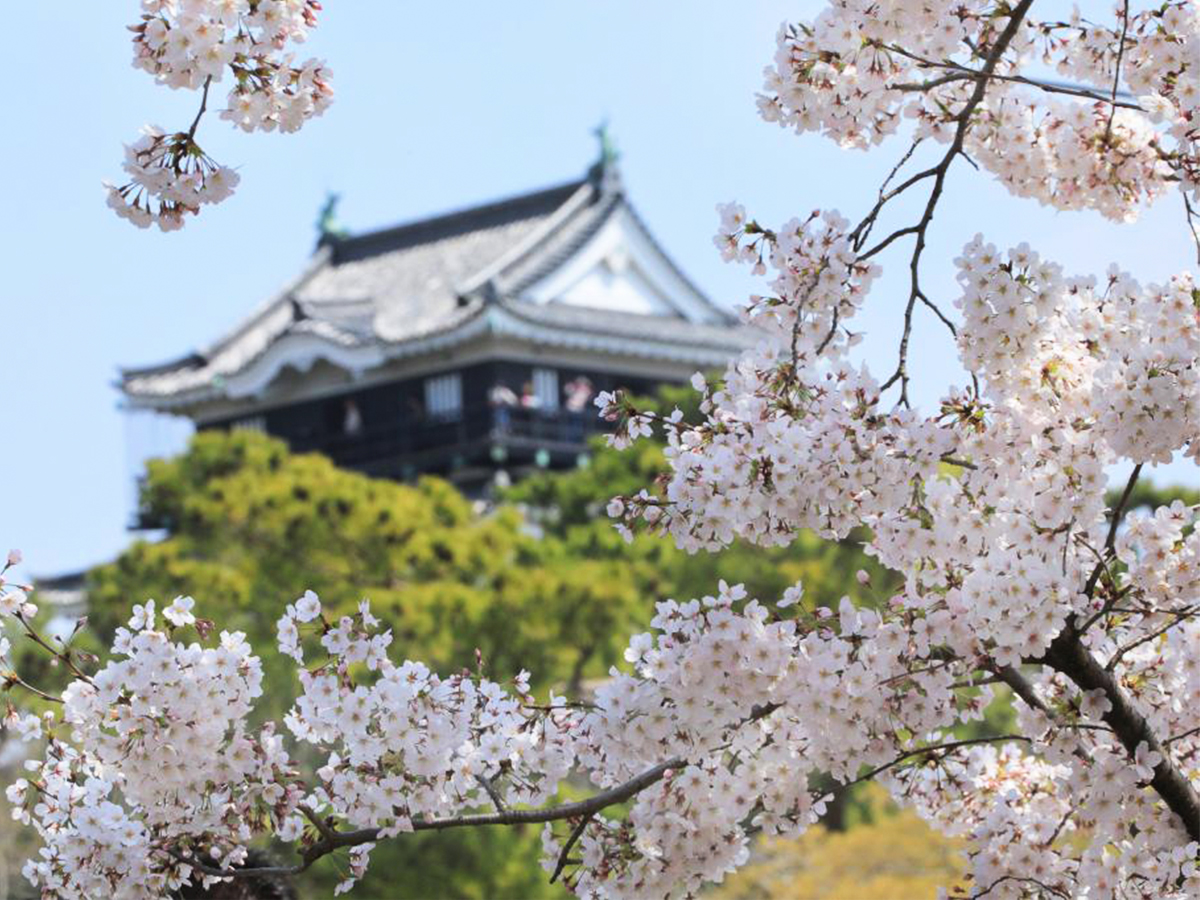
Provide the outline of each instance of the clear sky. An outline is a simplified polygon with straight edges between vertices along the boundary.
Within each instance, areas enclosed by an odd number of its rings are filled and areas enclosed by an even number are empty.
[[[137,19],[137,0],[69,4],[23,3],[8,9],[3,139],[0,143],[5,202],[0,219],[0,315],[6,340],[0,379],[7,438],[0,449],[5,509],[0,544],[24,549],[27,574],[45,575],[105,561],[125,545],[132,498],[127,459],[145,449],[129,443],[113,382],[119,366],[160,362],[212,341],[299,270],[314,246],[316,213],[328,189],[342,192],[341,218],[353,230],[367,229],[579,177],[597,154],[592,128],[608,117],[621,152],[624,178],[634,203],[669,252],[715,299],[732,306],[756,288],[748,273],[722,265],[711,243],[717,202],[736,198],[766,224],[833,205],[855,220],[867,207],[881,178],[905,147],[897,141],[869,154],[843,151],[816,137],[797,137],[758,120],[753,101],[781,19],[819,10],[817,0],[661,3],[628,0],[435,4],[388,0],[331,0],[308,48],[333,68],[338,99],[328,113],[296,135],[244,135],[209,115],[198,134],[208,152],[244,176],[237,195],[170,235],[137,230],[105,209],[101,179],[120,180],[121,148],[145,121],[178,130],[192,120],[198,97],[156,86],[146,74],[133,70],[126,26]],[[1118,228],[1089,213],[1054,214],[1010,197],[961,163],[955,168],[931,237],[927,290],[947,306],[955,295],[949,259],[978,230],[1002,247],[1026,240],[1073,272],[1102,272],[1112,259],[1149,281],[1194,264],[1178,198],[1171,195],[1137,225]],[[866,320],[875,333],[864,349],[880,374],[891,370],[905,285],[889,277],[874,292]],[[916,332],[917,398],[928,405],[956,375],[952,344],[924,317]],[[1159,480],[1197,482],[1192,464],[1174,464]],[[906,246],[881,261],[894,272],[904,269]]]

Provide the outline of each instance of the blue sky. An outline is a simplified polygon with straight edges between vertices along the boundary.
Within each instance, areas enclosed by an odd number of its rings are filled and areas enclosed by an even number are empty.
[[[341,219],[356,231],[544,186],[580,175],[597,153],[591,129],[608,117],[622,154],[622,170],[633,201],[669,252],[717,300],[732,306],[757,287],[754,278],[721,263],[711,243],[717,202],[737,198],[767,224],[827,206],[858,218],[904,145],[895,142],[868,154],[842,151],[815,136],[798,137],[758,120],[753,101],[781,19],[819,10],[816,0],[781,3],[522,2],[443,5],[378,0],[330,1],[308,49],[334,69],[337,102],[298,135],[244,135],[209,115],[198,133],[210,155],[241,170],[238,195],[171,235],[138,231],[106,210],[100,181],[120,178],[121,147],[148,121],[176,130],[192,120],[197,96],[161,88],[131,66],[126,25],[137,19],[137,0],[107,0],[103,3],[14,5],[7,13],[7,72],[21,84],[5,92],[6,133],[0,149],[6,203],[0,220],[1,312],[6,343],[0,386],[8,437],[0,451],[6,514],[0,526],[0,545],[24,549],[27,574],[54,573],[107,560],[129,540],[129,460],[145,448],[129,441],[113,383],[118,366],[160,362],[213,340],[297,271],[313,248],[315,216],[327,189],[342,192]],[[1134,226],[1115,227],[1088,213],[1055,214],[1009,196],[962,164],[953,173],[928,248],[927,290],[948,306],[954,295],[951,258],[977,230],[1003,247],[1026,240],[1073,272],[1102,272],[1111,259],[1149,281],[1194,264],[1178,197],[1170,196]],[[903,280],[888,274],[874,292],[864,320],[872,332],[864,350],[879,372],[890,371],[904,297]],[[916,331],[917,398],[928,405],[957,376],[951,342],[924,316]],[[1197,482],[1192,464],[1175,464],[1158,480]],[[893,273],[904,269],[906,246],[881,260]]]

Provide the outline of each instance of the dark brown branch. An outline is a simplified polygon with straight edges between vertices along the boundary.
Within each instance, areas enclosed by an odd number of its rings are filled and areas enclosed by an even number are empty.
[[[35,630],[23,613],[18,611],[13,614],[15,619],[24,627],[26,636],[48,652],[54,657],[64,662],[73,675],[77,678],[91,685],[93,680],[78,668],[71,657],[70,649],[66,647],[62,650],[58,650],[45,641]]]
[[[1007,742],[1020,742],[1031,743],[1032,739],[1022,735],[1009,734],[989,737],[958,740],[911,750],[882,765],[876,767],[850,781],[837,786],[835,790],[840,792],[860,783],[867,781],[900,764],[914,757],[926,754],[944,753],[974,745]]]
[[[583,800],[540,809],[514,810],[483,814],[468,814],[436,819],[418,819],[411,822],[413,831],[444,830],[453,828],[498,825],[534,824],[592,816],[609,806],[624,802],[663,778],[667,772],[688,765],[685,760],[674,758],[657,765],[627,781]],[[203,874],[223,878],[241,878],[294,875],[304,871],[318,859],[339,849],[377,842],[381,829],[376,827],[344,832],[334,831],[322,822],[318,827],[323,836],[302,852],[302,863],[291,866],[260,867],[237,869],[224,869],[208,865],[169,847],[161,848],[174,858],[191,866]],[[309,816],[311,822],[317,817]]]
[[[1151,633],[1118,648],[1105,666],[1106,671],[1113,672],[1124,656],[1133,650],[1160,637],[1183,622],[1195,615],[1197,607],[1193,606],[1178,612],[1165,614],[1172,617],[1172,621]]]
[[[849,235],[854,251],[859,251],[867,239],[882,208],[892,199],[925,178],[933,176],[935,170],[929,169],[912,176],[893,190],[887,191],[890,183],[912,156],[923,139],[917,137],[889,173],[880,187],[876,203],[872,209]],[[867,258],[870,253],[860,258]]]
[[[1154,769],[1150,785],[1170,810],[1179,817],[1191,840],[1200,841],[1200,799],[1191,783],[1172,762],[1167,749],[1157,738],[1146,719],[1137,709],[1112,672],[1106,670],[1083,644],[1076,629],[1069,626],[1052,643],[1042,662],[1072,680],[1083,692],[1100,690],[1111,704],[1111,709],[1102,715],[1132,759],[1141,743],[1145,743],[1150,751],[1159,753],[1162,759]]]
[[[957,331],[956,327],[949,318],[942,313],[941,309],[926,296],[923,291],[918,291],[918,299],[935,314],[940,321],[947,327],[953,337],[957,337]]]
[[[935,88],[946,84],[960,81],[969,80],[973,77],[969,72],[951,71],[945,75],[922,82],[907,82],[889,85],[890,89],[905,92],[927,92]]]
[[[975,463],[948,455],[940,457],[940,461],[949,465],[970,470],[975,470],[979,467]]]
[[[868,259],[880,252],[896,240],[906,235],[916,233],[918,229],[917,226],[907,226],[896,230],[891,233],[885,238],[860,255],[859,259]]]
[[[975,86],[969,98],[955,117],[957,124],[951,144],[941,161],[933,170],[933,185],[923,213],[913,232],[917,236],[910,262],[910,293],[906,306],[897,367],[893,375],[880,388],[885,390],[898,381],[900,385],[899,404],[907,406],[909,377],[907,368],[908,350],[912,330],[913,310],[922,293],[920,282],[920,262],[926,246],[927,232],[944,189],[947,174],[954,159],[962,152],[971,117],[985,96],[988,84],[1004,53],[1016,35],[1034,0],[1022,0],[1011,11],[1005,27],[988,53],[983,66],[975,80]]]
[[[998,878],[981,891],[970,896],[969,900],[979,900],[989,894],[1001,884],[1008,882],[1015,882],[1023,884],[1033,884],[1056,896],[1070,899],[1070,895],[1060,888],[1049,885],[1031,877],[1007,875]]]
[[[1170,737],[1163,741],[1164,746],[1168,746],[1175,742],[1200,733],[1200,726]]]
[[[1196,223],[1197,215],[1192,206],[1187,191],[1187,187],[1181,187],[1181,192],[1185,208],[1187,222],[1195,244],[1197,249],[1197,264],[1200,265],[1200,231],[1197,230]]]
[[[38,697],[46,701],[60,704],[64,703],[61,697],[56,697],[45,692],[31,685],[25,681],[14,670],[2,678],[6,689],[11,686],[18,686]]]
[[[550,884],[555,882],[570,860],[569,852],[580,838],[593,817],[594,813],[582,818],[572,831],[560,854],[556,867],[549,880]]]
[[[187,133],[187,137],[189,141],[193,140],[202,117],[207,109],[207,102],[210,86],[212,82],[212,77],[211,75],[206,78],[203,86],[201,103],[198,111]]]
[[[995,674],[1014,691],[1014,693],[1030,707],[1039,711],[1048,716],[1052,716],[1051,712],[1045,704],[1036,694],[1032,685],[1025,677],[1012,666],[1008,666],[997,670]]]
[[[1138,463],[1133,469],[1116,506],[1113,510],[1109,528],[1106,538],[1103,552],[1089,577],[1084,589],[1084,594],[1090,598],[1094,595],[1096,585],[1100,577],[1106,570],[1109,558],[1114,555],[1117,534],[1127,506],[1142,469],[1142,464]],[[1115,594],[1109,601],[1078,628],[1079,633],[1084,633],[1098,620],[1110,612],[1117,599]]]
[[[477,775],[476,780],[485,790],[492,802],[495,809],[499,812],[502,812],[507,808],[495,788],[493,780],[483,775]]]

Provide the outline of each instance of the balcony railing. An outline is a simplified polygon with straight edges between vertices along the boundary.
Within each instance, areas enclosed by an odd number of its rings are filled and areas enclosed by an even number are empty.
[[[417,458],[439,451],[449,452],[473,447],[500,446],[509,449],[525,448],[564,452],[578,452],[584,449],[588,436],[608,430],[590,408],[584,414],[562,410],[543,410],[512,406],[483,406],[463,409],[458,415],[424,417],[419,420],[388,426],[365,425],[357,431],[290,439],[291,448],[297,452],[321,451],[342,465],[357,466],[384,459]]]

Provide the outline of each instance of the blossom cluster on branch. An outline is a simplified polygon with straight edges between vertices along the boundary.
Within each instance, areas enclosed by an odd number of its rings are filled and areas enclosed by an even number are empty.
[[[986,65],[1008,22],[1008,4],[982,0],[834,0],[813,22],[782,26],[774,65],[767,69],[759,106],[765,118],[801,132],[818,131],[846,146],[865,148],[881,142],[911,120],[918,135],[950,142],[960,113],[982,79],[988,80],[986,97],[973,111],[974,122],[962,149],[1015,193],[1061,209],[1094,209],[1119,222],[1135,219],[1142,203],[1160,196],[1171,181],[1181,181],[1194,198],[1200,190],[1200,14],[1191,0],[1164,3],[1133,13],[1127,1],[1112,23],[1093,23],[1076,12],[1068,22],[1025,20],[989,70]],[[1082,86],[1061,85],[1036,78],[1040,66],[1082,81]],[[1129,90],[1117,92],[1118,80]]]
[[[310,119],[321,114],[332,103],[331,72],[319,59],[298,62],[288,46],[305,41],[321,7],[319,0],[142,0],[142,20],[133,27],[134,66],[150,73],[160,85],[202,92],[201,107],[189,130],[168,134],[156,127],[147,127],[144,138],[126,148],[125,170],[131,179],[123,185],[107,185],[110,208],[139,227],[157,224],[164,232],[182,227],[185,214],[197,214],[201,205],[217,203],[231,195],[239,180],[233,169],[213,163],[194,138],[207,105],[210,88],[228,78],[231,85],[220,117],[244,131],[297,131]]]

